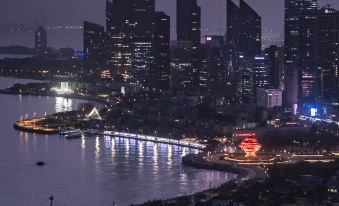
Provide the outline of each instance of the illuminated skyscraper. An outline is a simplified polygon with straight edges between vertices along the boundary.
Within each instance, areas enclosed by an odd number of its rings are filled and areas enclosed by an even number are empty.
[[[133,31],[132,58],[132,66],[131,79],[133,83],[140,84],[143,86],[150,86],[151,82],[151,66],[153,62],[152,45],[152,24],[155,11],[155,0],[133,0],[133,16],[135,23],[135,27]]]
[[[339,12],[332,8],[328,7],[325,7],[320,10],[318,18],[319,38],[319,67],[321,70],[321,92],[323,100],[329,102],[339,102]]]
[[[42,26],[38,26],[40,27],[36,30],[35,35],[35,50],[37,53],[41,53],[47,50],[47,32]]]
[[[226,55],[226,49],[224,41],[224,36],[206,36],[206,62],[207,82],[207,86],[209,94],[221,97],[225,97],[226,95],[227,78],[226,61],[225,63]]]
[[[152,86],[155,88],[166,90],[170,88],[170,17],[163,12],[156,12],[154,16],[152,34],[153,32],[152,47],[154,61],[151,67],[151,78]]]
[[[192,43],[193,54],[192,59],[192,65],[191,70],[188,75],[191,76],[192,80],[191,85],[186,85],[192,88],[197,89],[199,84],[199,70],[201,67],[201,56],[200,52],[201,32],[201,9],[197,4],[197,0],[177,0],[177,41],[191,41]]]
[[[99,76],[100,71],[104,69],[106,65],[104,51],[105,41],[105,36],[104,27],[100,25],[93,23],[85,21],[83,29],[84,33],[84,41],[83,43],[84,47],[83,52],[84,50],[84,58],[85,74],[94,74],[95,76]]]
[[[109,54],[109,65],[112,72],[116,75],[123,75],[126,79],[130,78],[132,70],[132,52],[133,34],[135,27],[133,0],[107,0],[106,5],[106,26],[108,35],[107,46],[108,44],[107,51]]]
[[[193,49],[192,42],[190,41],[171,41],[170,49],[171,49],[171,83],[171,87],[172,89],[182,91],[182,90],[187,91],[192,91],[192,84],[193,78],[191,74],[192,68]]]
[[[227,0],[227,24],[226,43],[228,54],[228,66],[227,70],[228,76],[228,84],[233,86],[235,94],[232,96],[236,96],[239,102],[251,102],[253,95],[253,84],[252,69],[250,64],[253,57],[261,53],[261,18],[244,0],[240,0],[240,4],[239,8],[232,0]]]
[[[285,0],[285,63],[286,81],[285,85],[286,97],[286,103],[289,105],[294,105],[298,103],[298,100],[314,100],[317,96],[317,81],[316,42],[317,0]]]

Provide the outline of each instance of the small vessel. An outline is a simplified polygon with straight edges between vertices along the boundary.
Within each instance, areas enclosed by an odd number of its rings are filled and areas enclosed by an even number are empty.
[[[60,136],[64,137],[68,139],[74,139],[82,137],[83,133],[80,129],[75,130],[67,131],[60,132]]]

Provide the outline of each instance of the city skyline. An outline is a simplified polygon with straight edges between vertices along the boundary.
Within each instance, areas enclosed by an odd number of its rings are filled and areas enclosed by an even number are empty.
[[[5,0],[2,7],[0,9],[0,24],[4,24],[9,23],[13,24],[46,25],[81,25],[85,20],[99,24],[104,25],[105,21],[105,1],[95,2],[95,3],[88,0],[81,1],[77,0],[67,1],[63,0],[57,1],[50,1],[34,0],[34,3],[21,0]],[[201,8],[202,12],[202,26],[203,34],[223,34],[226,30],[226,1],[222,0],[211,0],[207,1],[203,0],[198,0],[198,4]],[[267,0],[247,0],[246,2],[257,11],[260,16],[262,17],[263,29],[271,29],[276,34],[282,34],[283,32],[284,1],[282,0],[273,1]],[[176,1],[156,0],[156,10],[164,12],[171,17],[172,39],[176,39],[176,33],[174,30],[176,23]],[[323,6],[330,3],[334,8],[339,9],[339,2],[335,0],[320,0],[318,5]],[[238,0],[233,1],[238,5]],[[13,14],[12,10],[18,11]],[[67,3],[67,7],[63,6]],[[16,5],[22,5],[19,7]]]

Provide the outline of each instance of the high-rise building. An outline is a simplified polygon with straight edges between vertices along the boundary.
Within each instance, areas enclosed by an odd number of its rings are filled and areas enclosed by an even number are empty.
[[[240,8],[231,0],[227,0],[227,43],[229,50],[233,53],[240,53],[246,56],[253,56],[261,53],[261,18],[254,9],[249,6],[244,0],[240,0]]]
[[[224,41],[224,36],[206,36],[206,60],[207,82],[207,86],[209,94],[216,96],[226,97],[227,76],[226,61],[225,62],[226,56],[226,49]]]
[[[159,89],[165,90],[169,89],[170,85],[170,17],[163,12],[156,12],[154,16],[152,34],[153,32],[152,45],[152,55],[154,59],[153,63],[151,67],[151,82],[153,87]]]
[[[318,17],[319,50],[319,67],[321,71],[321,95],[323,100],[329,102],[339,102],[339,12],[332,8],[328,7],[323,7],[320,11]]]
[[[170,70],[171,78],[171,88],[175,90],[184,91],[192,91],[192,87],[193,77],[191,74],[192,69],[193,47],[192,42],[190,41],[171,41],[170,47],[171,51],[171,62],[170,60],[171,66],[171,72]]]
[[[46,51],[47,49],[47,32],[42,26],[38,26],[40,27],[35,31],[35,50],[37,53],[41,53]]]
[[[145,39],[150,39],[152,36],[152,24],[155,11],[155,0],[133,0],[133,6],[135,23],[135,27],[133,36],[136,41],[145,41]]]
[[[106,0],[106,26],[108,35],[107,46],[108,44],[107,50],[110,68],[114,75],[122,75],[125,79],[129,79],[132,75],[132,55],[133,49],[132,45],[133,41],[133,33],[136,25],[135,20],[134,13],[133,0]]]
[[[256,89],[259,88],[263,88],[268,89],[271,87],[270,82],[270,65],[269,58],[265,55],[256,55],[252,60],[251,65],[253,72],[253,82],[254,90],[256,93]]]
[[[264,52],[267,59],[268,57],[269,67],[269,82],[270,88],[274,89],[278,89],[282,87],[281,82],[282,77],[283,79],[283,56],[284,56],[282,48],[275,45],[272,45],[264,50]]]
[[[289,105],[296,105],[299,101],[316,99],[317,84],[316,51],[316,42],[317,0],[285,0],[285,75],[286,81],[285,85],[286,97],[286,103]]]
[[[104,27],[100,25],[93,23],[85,21],[83,29],[84,35],[83,49],[84,53],[84,60],[85,74],[93,74],[97,77],[99,76],[100,72],[106,68],[105,56],[104,52],[105,46],[105,34]]]
[[[238,6],[231,0],[227,0],[227,22],[226,43],[228,55],[227,62],[228,66],[227,70],[228,76],[227,84],[232,85],[233,89],[230,90],[236,93],[232,96],[236,96],[238,102],[251,102],[253,98],[253,78],[252,73],[253,71],[250,64],[255,55],[259,55],[261,52],[261,18],[254,9],[250,7],[244,0],[240,0],[240,6]]]
[[[155,11],[155,0],[132,0],[133,6],[133,16],[135,23],[135,27],[133,31],[132,56],[132,66],[131,79],[133,83],[140,84],[143,86],[150,86],[151,74],[151,66],[153,62],[152,49],[152,24]]]
[[[191,70],[188,75],[192,76],[191,89],[198,89],[199,81],[199,71],[201,67],[201,56],[200,52],[201,32],[201,9],[198,5],[196,0],[177,0],[177,41],[191,41],[192,43],[193,54],[192,59],[192,65]]]

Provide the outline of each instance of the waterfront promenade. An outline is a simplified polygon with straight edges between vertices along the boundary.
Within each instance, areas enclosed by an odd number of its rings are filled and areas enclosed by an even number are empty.
[[[199,149],[201,150],[205,148],[206,146],[202,144],[190,141],[184,140],[178,140],[161,137],[145,135],[128,133],[124,132],[108,131],[84,130],[85,135],[86,134],[95,135],[99,135],[117,137],[122,137],[127,138],[140,140],[149,141],[174,145],[182,146],[195,149]]]

